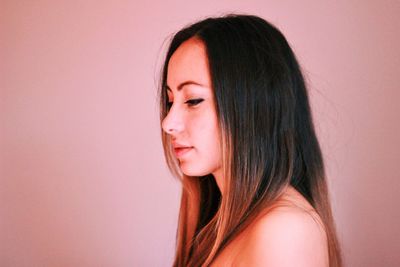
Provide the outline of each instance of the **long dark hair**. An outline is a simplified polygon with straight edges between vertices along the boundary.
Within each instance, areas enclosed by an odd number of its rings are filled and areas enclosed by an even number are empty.
[[[289,185],[293,186],[310,203],[321,218],[328,240],[330,266],[341,266],[341,255],[330,204],[321,149],[315,133],[305,82],[299,65],[293,52],[283,34],[275,27],[260,17],[249,15],[230,14],[222,17],[207,18],[186,27],[175,34],[171,40],[163,67],[159,94],[161,123],[168,113],[166,86],[168,64],[172,55],[183,42],[191,38],[197,38],[205,44],[215,101],[215,107],[221,132],[222,169],[226,191],[222,199],[214,178],[211,174],[201,177],[190,177],[180,172],[178,163],[172,154],[169,136],[162,131],[162,138],[166,160],[171,172],[182,181],[183,186],[177,236],[177,245],[174,266],[208,266],[228,243],[234,239],[261,212],[273,206]]]

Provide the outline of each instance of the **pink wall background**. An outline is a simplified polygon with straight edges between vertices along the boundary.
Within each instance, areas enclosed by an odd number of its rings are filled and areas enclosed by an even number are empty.
[[[155,83],[167,36],[184,25],[208,15],[217,15],[227,12],[245,12],[259,15],[277,25],[285,34],[298,56],[310,85],[310,95],[317,129],[324,152],[335,215],[347,267],[400,266],[400,220],[399,143],[400,130],[399,121],[400,9],[400,1],[245,1],[168,1],[141,1],[6,1],[0,2],[0,258],[0,266],[171,266],[180,191],[178,182],[171,177],[164,163],[159,133]]]

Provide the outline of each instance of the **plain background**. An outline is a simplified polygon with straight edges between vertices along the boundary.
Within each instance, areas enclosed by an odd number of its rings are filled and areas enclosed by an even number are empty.
[[[309,87],[309,93],[318,136],[324,153],[333,208],[347,266],[359,267],[380,266],[391,267],[400,266],[400,216],[399,127],[400,1],[322,1],[318,0],[296,1],[162,1],[2,1],[0,5],[0,176],[0,267],[19,266],[168,266],[172,264],[180,191],[179,183],[167,171],[162,152],[156,95],[159,69],[169,36],[185,25],[208,16],[235,12],[259,15],[279,27],[292,46],[303,68]]]

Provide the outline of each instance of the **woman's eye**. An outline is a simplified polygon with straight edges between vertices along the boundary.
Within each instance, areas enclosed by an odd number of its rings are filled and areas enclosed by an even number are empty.
[[[190,106],[194,106],[202,102],[204,99],[192,99],[185,102],[186,103]]]
[[[203,101],[205,100],[203,99],[189,99],[191,100],[187,100],[185,103],[189,106],[192,107],[190,106],[195,106],[202,102]],[[168,110],[172,107],[173,103],[172,100],[171,102],[167,102],[167,110]]]

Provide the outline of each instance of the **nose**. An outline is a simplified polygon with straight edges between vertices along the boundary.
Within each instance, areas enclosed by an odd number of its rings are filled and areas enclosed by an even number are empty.
[[[168,134],[172,135],[176,135],[180,133],[184,130],[184,124],[182,120],[181,116],[177,116],[180,114],[176,114],[176,112],[172,113],[172,108],[164,119],[163,118],[162,125],[162,129]]]

